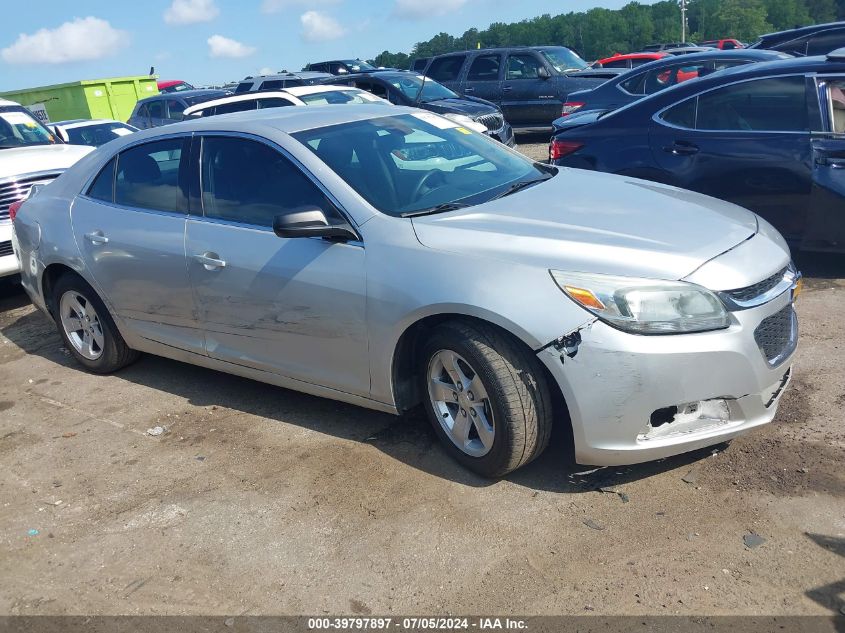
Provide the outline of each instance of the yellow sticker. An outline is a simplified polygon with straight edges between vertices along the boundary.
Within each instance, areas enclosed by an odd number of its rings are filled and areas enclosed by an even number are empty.
[[[457,131],[463,134],[467,134],[468,135],[472,133],[468,130],[462,127],[457,127],[456,130]]]

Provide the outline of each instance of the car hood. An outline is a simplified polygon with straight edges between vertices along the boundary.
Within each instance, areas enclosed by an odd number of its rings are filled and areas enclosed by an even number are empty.
[[[414,217],[413,223],[418,239],[424,246],[438,250],[506,260],[521,264],[555,269],[674,280],[687,276],[709,260],[731,249],[757,232],[757,218],[753,213],[732,204],[684,190],[637,179],[565,168],[552,179],[503,198],[468,208],[436,215]]]
[[[15,176],[36,172],[53,171],[63,171],[94,150],[91,146],[60,144],[62,145],[40,145],[0,150],[0,178]]]
[[[480,115],[496,113],[498,110],[494,105],[480,100],[456,98],[449,98],[426,102],[420,106],[423,108],[440,114],[451,113],[463,114],[472,118]]]

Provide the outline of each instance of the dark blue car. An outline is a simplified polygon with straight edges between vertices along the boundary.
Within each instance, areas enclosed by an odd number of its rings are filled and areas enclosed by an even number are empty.
[[[608,80],[594,88],[570,93],[563,107],[564,116],[555,122],[555,127],[559,127],[568,116],[578,112],[586,112],[592,110],[608,111],[613,110],[670,87],[688,80],[702,77],[717,71],[749,63],[790,58],[786,54],[773,51],[743,49],[726,51],[711,49],[710,51],[680,56],[670,56],[644,64]]]
[[[592,122],[556,133],[550,142],[550,159],[553,164],[612,173],[674,185],[720,198],[753,210],[774,225],[795,248],[845,252],[845,48],[826,57],[799,58],[751,64],[723,71],[667,89],[597,118]]]

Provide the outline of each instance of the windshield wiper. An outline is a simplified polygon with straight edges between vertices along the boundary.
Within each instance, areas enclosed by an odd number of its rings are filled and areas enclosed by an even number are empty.
[[[455,202],[447,202],[449,203],[444,203],[428,208],[401,213],[399,217],[414,217],[435,214],[465,208],[471,206],[467,204]]]
[[[552,173],[540,178],[513,183],[509,187],[499,194],[493,197],[491,200],[499,199],[517,192],[528,187],[548,180],[553,177]]]

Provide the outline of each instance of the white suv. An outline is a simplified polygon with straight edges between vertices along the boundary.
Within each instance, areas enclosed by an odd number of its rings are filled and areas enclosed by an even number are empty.
[[[32,185],[49,183],[67,168],[95,148],[88,146],[66,145],[24,108],[15,102],[0,99],[0,278],[19,272],[19,262],[14,253],[12,242],[13,227],[9,217],[9,208],[13,203],[26,197]]]

